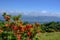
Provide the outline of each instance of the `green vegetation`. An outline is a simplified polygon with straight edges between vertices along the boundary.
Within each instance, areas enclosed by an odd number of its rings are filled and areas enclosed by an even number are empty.
[[[40,33],[35,36],[33,40],[36,40],[38,37],[38,40],[60,40],[60,32],[53,32],[51,33]]]
[[[60,32],[60,22],[51,22],[47,23],[41,24],[41,28],[42,32]]]

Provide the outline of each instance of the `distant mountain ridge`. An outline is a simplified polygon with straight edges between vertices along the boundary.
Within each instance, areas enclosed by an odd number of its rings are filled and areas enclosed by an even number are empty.
[[[27,21],[32,23],[38,21],[36,22],[42,23],[54,21],[55,22],[60,22],[60,17],[48,16],[35,16],[37,17],[33,16],[22,16],[22,18],[20,18],[24,21]]]
[[[40,23],[44,23],[53,21],[56,22],[60,22],[60,17],[48,16],[32,16],[22,15],[21,19],[24,21],[27,21],[31,23],[37,22],[36,21]],[[2,15],[0,15],[0,20],[3,19]]]

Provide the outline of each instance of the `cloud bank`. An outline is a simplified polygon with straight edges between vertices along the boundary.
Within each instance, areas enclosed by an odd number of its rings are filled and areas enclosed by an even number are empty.
[[[10,11],[0,10],[0,14],[4,13],[2,12],[8,12],[6,13],[15,15],[20,14],[30,16],[53,16],[60,17],[60,12],[50,12],[45,10],[39,11]]]

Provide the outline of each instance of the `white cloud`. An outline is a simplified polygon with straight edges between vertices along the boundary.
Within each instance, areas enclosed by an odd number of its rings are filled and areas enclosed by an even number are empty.
[[[40,12],[42,13],[47,13],[49,11],[44,10],[42,11]]]
[[[60,17],[60,12],[52,12],[44,10],[40,11],[17,11],[13,10],[9,11],[1,10],[0,8],[0,12],[2,15],[3,12],[7,12],[7,14],[11,14],[16,15],[20,13],[20,14],[30,16],[55,16]]]
[[[42,10],[44,11],[32,11],[27,13],[28,16],[53,16],[60,17],[60,12],[54,12],[46,11]]]

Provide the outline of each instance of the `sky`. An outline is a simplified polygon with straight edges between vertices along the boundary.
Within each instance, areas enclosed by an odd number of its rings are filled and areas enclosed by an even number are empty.
[[[12,14],[16,13],[14,14],[19,13],[26,15],[39,16],[56,16],[60,17],[60,0],[0,0],[0,10],[1,14],[3,12],[9,12],[10,14],[14,13]]]

